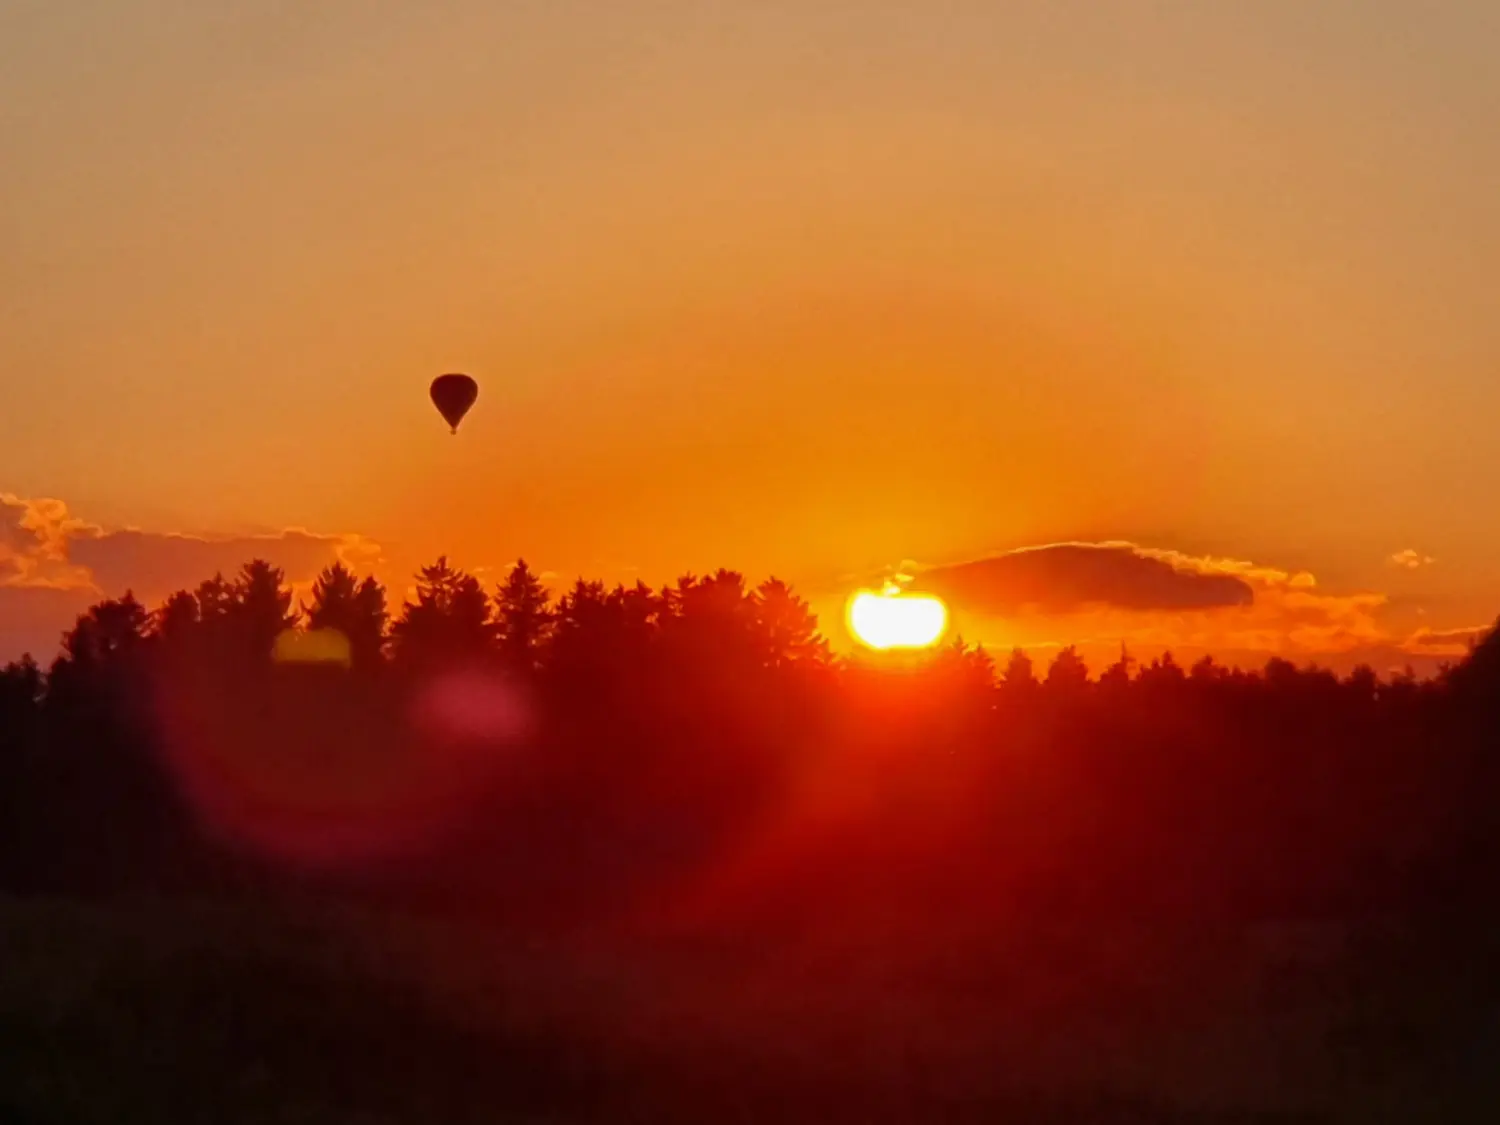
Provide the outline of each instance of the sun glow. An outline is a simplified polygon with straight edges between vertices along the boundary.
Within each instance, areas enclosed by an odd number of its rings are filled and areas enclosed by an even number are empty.
[[[948,614],[945,604],[937,597],[925,594],[903,594],[898,587],[888,584],[882,592],[859,590],[849,600],[847,617],[850,631],[860,643],[877,650],[926,648],[936,644],[947,628]]]

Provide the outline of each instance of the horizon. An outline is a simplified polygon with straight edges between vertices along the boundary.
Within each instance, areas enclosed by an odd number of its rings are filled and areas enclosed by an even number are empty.
[[[805,603],[819,635],[837,660],[885,651],[893,638],[878,636],[881,625],[889,628],[891,620],[875,621],[874,633],[855,624],[861,599],[895,597],[904,603],[936,602],[939,622],[915,623],[920,640],[896,634],[894,647],[934,653],[956,646],[998,658],[1015,651],[1044,659],[1037,667],[1044,672],[1061,653],[1077,654],[1095,680],[1120,661],[1141,667],[1165,659],[1186,667],[1204,659],[1225,669],[1259,673],[1277,659],[1306,670],[1323,669],[1345,676],[1367,668],[1380,678],[1407,676],[1430,679],[1459,663],[1500,625],[1420,635],[1408,647],[1352,648],[1321,660],[1297,650],[1234,649],[1119,636],[1098,636],[1062,641],[996,643],[964,630],[964,623],[985,620],[966,611],[954,612],[947,597],[966,598],[964,575],[1013,563],[1018,556],[1060,551],[1158,567],[1153,576],[1208,590],[1210,613],[1242,599],[1251,605],[1257,589],[1242,578],[1247,565],[1219,559],[1215,570],[1161,570],[1163,560],[1132,544],[1070,544],[1033,548],[950,567],[920,568],[909,565],[881,572],[877,589],[854,585],[844,594],[805,595],[792,584],[785,588]],[[287,582],[283,567],[258,555],[239,565],[220,565],[156,599],[142,598],[131,588],[119,596],[134,600],[148,613],[147,630],[153,634],[173,596],[200,598],[204,585],[214,580],[235,583],[263,562],[284,585],[292,616],[286,633],[307,633],[318,586],[343,571],[358,581],[375,581],[392,613],[380,637],[384,647],[391,646],[397,620],[417,606],[421,572],[393,586],[374,569],[337,557],[305,582]],[[604,590],[627,590],[642,586],[655,596],[681,589],[684,584],[726,575],[742,580],[748,592],[782,580],[773,575],[757,577],[729,567],[682,573],[670,581],[648,582],[638,574],[612,580],[581,574],[567,581],[552,571],[536,571],[523,557],[501,568],[481,568],[489,580],[441,555],[427,565],[441,565],[478,581],[487,603],[497,612],[507,579],[520,568],[535,579],[545,607],[555,612],[581,584],[597,584]],[[48,643],[24,646],[9,660],[31,658],[45,669],[54,658],[66,658],[67,628]],[[94,597],[89,586],[27,587],[85,600],[70,625],[81,622],[96,606],[114,604],[117,598]],[[215,551],[251,543],[280,543],[279,537],[257,540],[200,540],[198,546]],[[1300,592],[1314,585],[1309,577],[1271,574],[1271,582]],[[983,592],[994,597],[998,585]]]

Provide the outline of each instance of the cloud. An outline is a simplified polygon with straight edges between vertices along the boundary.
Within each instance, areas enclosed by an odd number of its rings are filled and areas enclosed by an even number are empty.
[[[0,492],[0,585],[56,588],[61,589],[92,588],[92,579],[85,571],[72,564],[68,557],[68,538],[75,533],[95,532],[99,529],[71,517],[62,501],[51,499],[24,500],[12,494]]]
[[[1431,655],[1464,656],[1471,647],[1491,632],[1492,626],[1472,626],[1439,630],[1424,627],[1417,630],[1405,640],[1403,647],[1406,651]]]
[[[252,558],[262,558],[285,571],[290,581],[306,580],[334,561],[343,561],[354,569],[367,569],[379,560],[378,548],[357,536],[323,535],[293,528],[276,535],[206,537],[128,529],[77,535],[69,539],[69,559],[91,574],[95,587],[108,595],[133,587],[139,595],[152,597],[194,585],[217,572],[231,575]]]
[[[1403,569],[1414,570],[1434,564],[1437,560],[1414,549],[1408,548],[1392,554],[1388,560],[1389,564]]]
[[[924,568],[911,575],[910,588],[935,593],[975,614],[1004,617],[1024,613],[1056,615],[1100,608],[1114,608],[1135,611],[1197,611],[1251,605],[1255,599],[1254,587],[1241,575],[1184,563],[1185,557],[1150,551],[1129,543],[1105,543],[1061,543],[1020,549],[968,562]]]
[[[117,597],[129,589],[148,604],[220,572],[229,577],[251,558],[262,558],[283,569],[294,589],[304,586],[326,565],[341,560],[357,571],[368,572],[383,561],[379,544],[354,534],[322,534],[295,527],[276,533],[216,536],[151,531],[134,528],[108,529],[74,516],[63,501],[52,498],[27,499],[0,492],[0,654],[3,660],[28,648],[40,655],[53,649],[59,637],[83,608],[101,597]]]
[[[885,573],[905,572],[908,588],[936,592],[947,600],[964,635],[993,645],[1030,647],[1062,637],[1091,651],[1091,660],[1112,659],[1122,642],[1142,656],[1169,649],[1184,657],[1207,653],[1253,666],[1271,656],[1344,665],[1378,654],[1383,666],[1408,655],[1432,656],[1432,648],[1412,649],[1381,620],[1390,600],[1382,591],[1326,591],[1313,573],[1237,558],[1196,555],[1124,541],[1048,543],[958,563],[925,566],[906,561]]]

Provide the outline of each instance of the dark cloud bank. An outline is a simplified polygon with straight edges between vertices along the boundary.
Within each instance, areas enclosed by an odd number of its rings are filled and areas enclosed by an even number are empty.
[[[1100,606],[1139,611],[1199,611],[1252,605],[1256,597],[1250,584],[1236,576],[1179,569],[1163,559],[1147,556],[1130,545],[1065,543],[1022,549],[967,562],[924,569],[915,576],[910,588],[938,594],[954,605],[974,614],[1001,617],[1030,613],[1062,614]]]

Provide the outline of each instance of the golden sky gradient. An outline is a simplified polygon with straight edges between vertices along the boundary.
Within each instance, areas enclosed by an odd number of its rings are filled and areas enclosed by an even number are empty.
[[[89,526],[236,537],[299,527],[375,541],[392,576],[445,551],[465,566],[499,568],[519,554],[559,575],[662,579],[719,565],[781,575],[824,600],[903,559],[934,567],[1044,543],[1125,541],[1211,567],[1225,559],[1315,581],[1320,597],[1357,597],[1370,644],[1399,649],[1419,633],[1486,624],[1500,608],[1494,495],[1500,482],[1500,334],[1492,275],[1500,254],[1500,11],[1490,2],[930,3],[480,0],[185,3],[180,0],[0,0],[0,373],[0,487],[19,514],[52,497]],[[999,644],[1154,634],[1236,651],[1282,645],[1312,611],[1263,590],[1246,611],[1035,614],[971,623],[970,634]],[[0,527],[0,613],[42,615],[34,513]],[[483,384],[479,405],[454,439],[425,400],[427,380],[443,370],[471,371]],[[175,539],[106,565],[94,531],[92,585],[159,585]]]

